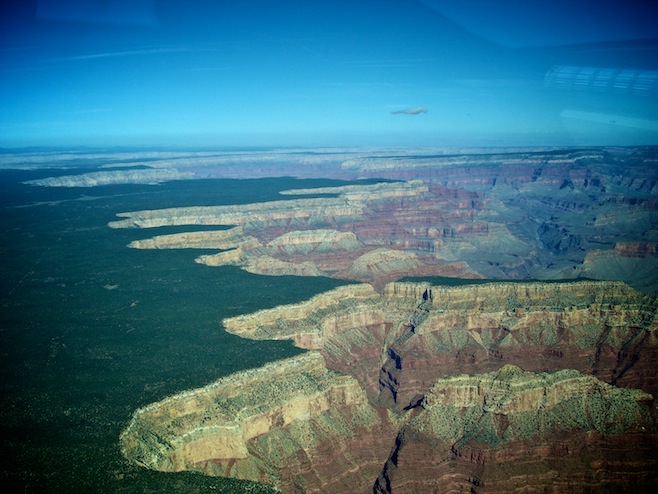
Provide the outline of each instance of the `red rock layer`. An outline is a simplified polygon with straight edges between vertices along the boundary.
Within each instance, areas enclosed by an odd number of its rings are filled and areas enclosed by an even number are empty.
[[[594,375],[605,382],[623,387],[636,388],[658,395],[658,370],[655,364],[658,358],[658,336],[655,330],[648,330],[656,323],[650,307],[636,309],[617,305],[603,304],[586,308],[564,307],[557,310],[527,310],[522,307],[516,307],[509,311],[491,312],[475,306],[466,312],[447,311],[430,317],[389,344],[379,379],[381,392],[380,403],[399,410],[416,403],[438,378],[451,374],[468,374],[488,372],[511,363],[527,370],[544,372],[565,369],[575,369],[581,372]],[[636,325],[628,323],[634,319]]]
[[[401,437],[375,486],[375,492],[381,494],[450,493],[467,492],[473,494],[526,493],[583,494],[598,492],[652,493],[658,483],[658,433],[639,433],[620,436],[608,436],[597,433],[572,430],[557,432],[548,437],[532,440],[512,441],[500,449],[476,440],[462,445],[438,444],[429,438],[417,435]]]
[[[289,432],[284,428],[276,434],[275,438],[265,436],[252,440],[247,446],[252,456],[261,460],[258,467],[261,471],[261,477],[250,476],[248,479],[270,484],[272,475],[278,477],[277,488],[286,493],[314,493],[343,494],[348,492],[361,493],[371,492],[373,484],[388,456],[392,442],[399,428],[390,421],[385,411],[381,410],[373,412],[378,415],[378,419],[366,427],[354,424],[356,414],[351,407],[337,407],[331,411],[332,421],[339,420],[352,428],[348,436],[334,436],[327,431],[322,417],[310,420],[305,432],[317,440],[313,447],[308,447],[304,438],[299,436],[299,432]],[[193,470],[200,470],[210,475],[235,476],[244,478],[246,475],[236,475],[230,471],[239,467],[240,460],[232,459],[216,459],[197,463]],[[276,450],[282,437],[288,437],[289,441],[298,445],[296,451],[278,455]],[[276,431],[278,425],[274,424],[272,429]]]

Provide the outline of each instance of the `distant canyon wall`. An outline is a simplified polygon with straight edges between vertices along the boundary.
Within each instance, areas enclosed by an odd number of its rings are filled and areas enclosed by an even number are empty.
[[[209,233],[201,245],[190,237],[175,236],[131,243],[135,248],[216,248],[229,252],[199,256],[196,261],[213,266],[236,265],[257,274],[320,276],[369,282],[380,288],[386,283],[407,276],[436,276],[507,279],[564,279],[587,278],[625,281],[638,289],[650,292],[658,289],[658,157],[654,148],[598,148],[584,149],[479,154],[357,155],[333,164],[331,175],[347,178],[385,178],[405,181],[284,191],[285,200],[247,205],[179,208],[123,213],[110,226],[114,228],[155,228],[163,226],[185,226],[190,227],[216,225],[239,227],[250,242],[211,242]],[[291,174],[304,168],[290,163]]]

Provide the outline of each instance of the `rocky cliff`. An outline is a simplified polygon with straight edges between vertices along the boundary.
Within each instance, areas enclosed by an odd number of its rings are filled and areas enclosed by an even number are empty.
[[[642,391],[616,388],[573,370],[566,370],[548,374],[523,371],[515,366],[508,365],[494,372],[472,376],[464,375],[440,379],[424,397],[419,412],[403,426],[373,491],[379,493],[458,492],[558,492],[647,491],[655,482],[658,463],[655,447],[658,436],[656,424],[656,406],[652,396]]]
[[[187,232],[178,234],[162,235],[153,237],[149,239],[138,240],[131,242],[128,247],[138,249],[170,249],[193,248],[213,249],[230,250],[244,247],[249,248],[253,248],[261,246],[258,240],[245,234],[241,227],[237,227],[226,230],[212,231]]]
[[[575,282],[571,283],[491,283],[453,287],[438,287],[425,284],[389,283],[381,295],[366,285],[342,287],[300,305],[279,308],[224,320],[227,331],[253,339],[291,339],[302,348],[320,350],[330,368],[351,374],[361,383],[373,402],[398,410],[411,406],[421,398],[439,377],[456,372],[477,373],[490,371],[506,364],[517,364],[528,370],[547,371],[571,368],[594,375],[609,383],[627,387],[638,387],[653,393],[658,392],[658,374],[652,366],[658,356],[656,301],[654,296],[646,296],[619,282]]]
[[[168,181],[177,180],[189,180],[195,178],[194,173],[190,172],[180,171],[173,169],[132,169],[108,171],[102,171],[90,172],[77,175],[69,175],[32,180],[24,183],[31,185],[36,185],[50,187],[91,187],[120,184],[156,184]]]
[[[587,492],[588,488],[646,489],[655,482],[658,463],[656,409],[651,393],[658,392],[658,376],[654,364],[658,351],[656,337],[658,300],[618,282],[577,282],[568,283],[492,283],[450,287],[418,283],[390,283],[380,294],[367,284],[344,286],[301,303],[224,320],[227,331],[252,339],[290,339],[311,353],[222,379],[213,385],[176,396],[138,411],[122,436],[124,454],[138,463],[160,470],[189,469],[271,483],[288,492],[443,492],[465,490],[473,492],[513,492],[521,489]],[[633,449],[624,445],[635,440]]]
[[[286,191],[285,195],[337,195],[333,197],[304,198],[234,206],[193,207],[133,212],[118,215],[125,218],[108,224],[113,228],[152,228],[164,226],[199,225],[235,225],[233,236],[223,232],[191,232],[183,234],[163,235],[130,243],[132,248],[215,248],[230,251],[200,256],[195,261],[211,266],[236,265],[256,274],[283,275],[330,276],[345,279],[371,282],[379,286],[406,275],[437,275],[467,277],[480,277],[468,265],[456,259],[447,259],[427,249],[427,242],[406,241],[402,243],[397,239],[402,235],[406,236],[409,228],[399,226],[407,221],[404,210],[425,204],[429,193],[427,185],[417,180],[403,183],[393,183]],[[399,219],[387,212],[399,208]],[[438,230],[429,233],[438,236]],[[426,210],[425,215],[434,214]],[[442,206],[438,203],[432,209]]]
[[[165,226],[225,225],[242,227],[245,234],[260,241],[243,247],[240,255],[203,256],[196,261],[214,266],[223,265],[227,259],[252,272],[264,274],[313,274],[374,283],[378,287],[405,276],[484,277],[498,279],[572,279],[581,277],[624,281],[646,292],[658,291],[658,200],[657,158],[654,148],[599,148],[591,149],[463,153],[381,154],[343,153],[330,176],[404,180],[399,182],[282,191],[285,200],[236,206],[192,207],[123,213],[111,228],[151,228]],[[171,247],[185,247],[178,239]],[[160,249],[168,241],[159,238]],[[307,262],[303,270],[295,266]],[[290,172],[297,170],[294,160]]]
[[[328,370],[319,354],[313,352],[226,377],[208,386],[175,396],[137,411],[121,438],[123,451],[126,457],[145,467],[163,471],[193,470],[213,475],[253,480],[277,486],[285,492],[365,492],[371,487],[384,462],[397,427],[386,412],[376,409],[369,404],[364,393],[353,378]]]

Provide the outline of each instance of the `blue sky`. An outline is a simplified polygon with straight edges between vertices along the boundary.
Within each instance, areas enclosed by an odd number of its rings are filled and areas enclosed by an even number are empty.
[[[302,0],[181,1],[177,0],[43,0],[5,2],[0,17],[0,146],[112,146],[116,145],[259,146],[427,145],[432,146],[612,144],[658,143],[657,42],[636,41],[657,38],[658,7],[642,1],[597,1],[574,0],[492,2],[427,0],[334,1]],[[583,48],[565,45],[600,43]],[[593,68],[595,76],[582,84]]]

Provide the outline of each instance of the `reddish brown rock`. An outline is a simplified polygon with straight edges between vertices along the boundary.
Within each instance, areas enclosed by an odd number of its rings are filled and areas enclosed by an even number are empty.
[[[658,180],[655,151],[644,149],[597,148],[593,149],[496,150],[464,150],[409,153],[356,152],[333,156],[331,163],[319,156],[308,160],[326,165],[325,172],[331,177],[392,179],[408,181],[284,191],[287,200],[235,206],[193,207],[122,213],[123,219],[110,223],[112,227],[149,228],[168,225],[238,225],[248,238],[257,240],[242,246],[241,262],[230,261],[254,273],[327,276],[373,283],[378,287],[406,276],[447,276],[504,279],[573,279],[579,277],[620,280],[648,293],[658,289],[658,257],[655,253],[658,240]],[[173,238],[162,237],[133,243],[132,248],[185,248],[185,234]],[[363,258],[384,249],[402,261],[369,263],[371,267],[363,270]],[[290,175],[307,176],[309,161],[288,155]],[[227,256],[202,257],[199,261],[217,267]],[[331,231],[334,238],[313,242],[312,237],[325,237]],[[200,245],[191,235],[187,247]],[[273,156],[260,155],[258,160],[274,160]],[[304,269],[294,267],[300,263],[308,263]],[[304,246],[299,239],[309,240]]]
[[[494,373],[441,379],[427,394],[418,413],[403,427],[374,490],[379,493],[441,493],[450,492],[491,493],[532,492],[580,493],[599,492],[650,492],[658,479],[658,430],[656,426],[656,406],[651,396],[634,390],[620,390],[573,371],[562,371],[552,374],[533,374],[508,366]]]
[[[245,337],[260,339],[292,339],[301,347],[321,351],[331,369],[353,375],[365,389],[373,402],[398,410],[414,405],[439,378],[449,374],[489,372],[507,364],[518,365],[527,370],[550,371],[571,368],[596,376],[608,383],[658,393],[658,373],[654,364],[658,356],[657,311],[658,303],[655,297],[642,294],[619,282],[574,282],[570,283],[489,283],[453,287],[406,283],[390,283],[381,295],[364,285],[343,287],[296,306],[279,308],[224,321],[227,330]]]
[[[208,386],[176,395],[136,411],[131,422],[121,436],[122,451],[127,458],[145,467],[161,471],[191,470],[211,475],[246,479],[276,486],[284,492],[319,492],[336,493],[369,491],[387,457],[391,443],[399,427],[392,415],[369,404],[364,393],[353,378],[337,374],[327,369],[321,356],[313,352],[226,377]]]
[[[430,289],[430,299],[421,303],[408,332],[389,344],[380,379],[382,386],[382,399],[398,407],[408,406],[416,402],[437,378],[450,373],[475,373],[491,371],[511,362],[528,370],[549,371],[571,368],[595,375],[606,382],[625,387],[641,388],[653,393],[658,393],[658,376],[652,363],[658,355],[655,300],[644,296],[619,284],[604,285],[584,283],[568,285],[498,284],[473,286],[460,289]]]
[[[338,178],[384,178],[407,181],[283,192],[292,198],[268,203],[123,213],[113,227],[148,228],[169,225],[236,225],[231,233],[176,234],[130,244],[142,248],[213,247],[232,250],[196,259],[208,265],[236,265],[257,274],[325,276],[371,283],[344,287],[303,303],[223,321],[228,331],[253,339],[292,339],[297,346],[317,352],[334,374],[315,368],[320,394],[307,387],[298,396],[281,395],[270,379],[266,388],[280,399],[240,426],[242,440],[205,441],[204,427],[179,428],[179,409],[154,404],[156,418],[139,423],[148,414],[136,413],[133,432],[123,435],[126,456],[154,469],[188,469],[276,484],[285,492],[368,492],[375,481],[381,492],[557,492],[642,491],[656,484],[656,411],[651,398],[631,388],[658,393],[657,299],[617,282],[487,284],[455,287],[390,282],[405,276],[443,276],[508,279],[570,279],[579,277],[625,281],[648,294],[658,290],[656,149],[596,149],[424,152],[418,154],[346,153],[331,163],[314,161],[298,174],[332,171]],[[528,385],[510,392],[520,371],[510,371],[509,363],[525,369]],[[577,369],[564,385],[545,381],[562,369]],[[478,384],[464,387],[446,385],[458,373]],[[190,425],[206,418],[203,407],[193,413],[183,406]],[[218,420],[223,425],[245,415],[232,409]],[[436,386],[443,387],[446,404],[436,406]],[[153,434],[164,420],[167,435]],[[212,411],[225,410],[223,402],[209,406]],[[258,170],[280,170],[269,162]],[[253,381],[240,381],[246,393]],[[338,386],[338,374],[350,380]],[[461,435],[439,434],[441,428]],[[152,437],[168,438],[153,445]]]
[[[190,470],[257,481],[278,486],[284,492],[370,492],[374,487],[379,492],[555,492],[645,489],[655,482],[658,463],[658,412],[651,393],[658,391],[655,367],[658,298],[644,295],[619,282],[576,282],[568,283],[490,283],[452,287],[415,283],[390,283],[380,294],[367,284],[343,286],[303,302],[224,320],[226,330],[251,339],[290,339],[310,353],[230,376],[208,386],[175,396],[137,411],[121,439],[125,456],[146,467],[167,471]]]
[[[649,255],[658,255],[658,242],[617,242],[614,249],[617,254],[632,257],[643,257]]]

